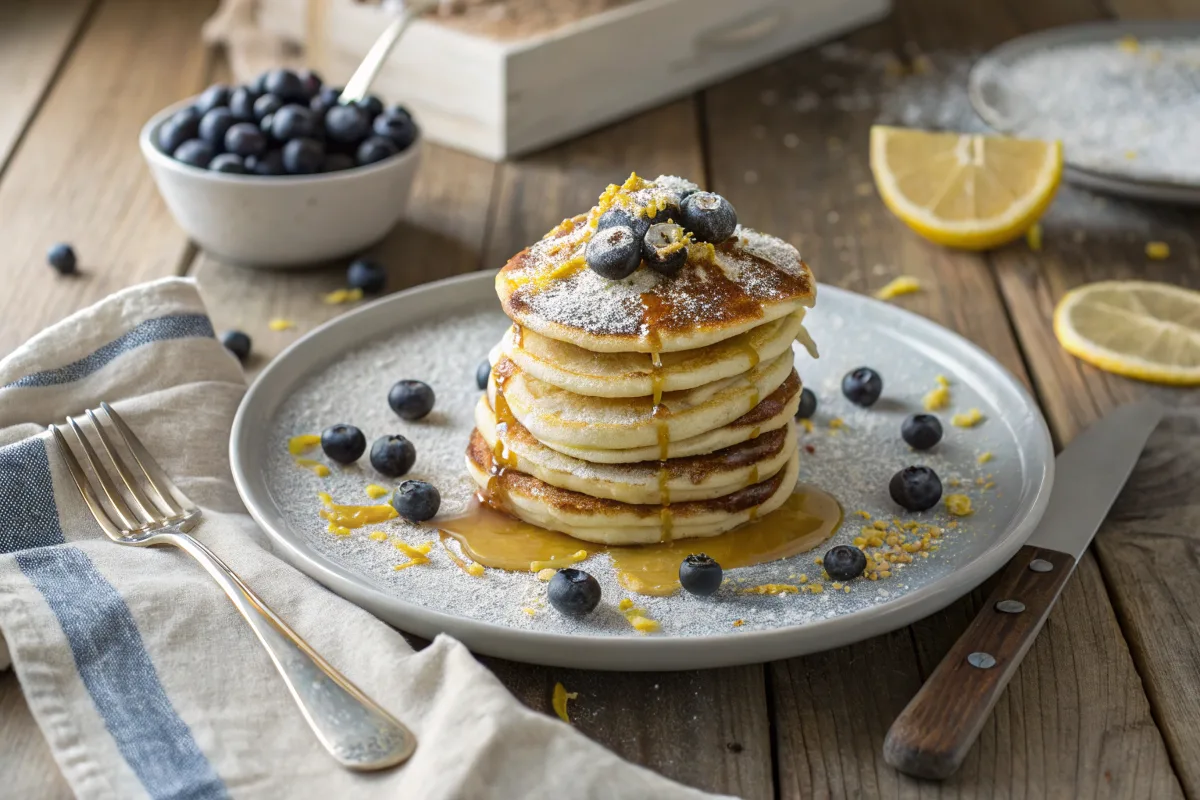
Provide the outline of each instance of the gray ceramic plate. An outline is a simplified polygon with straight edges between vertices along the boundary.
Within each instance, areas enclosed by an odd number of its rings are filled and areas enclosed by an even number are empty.
[[[529,574],[490,571],[483,579],[466,576],[435,550],[430,564],[396,572],[401,554],[361,532],[343,538],[326,533],[317,513],[316,491],[329,491],[341,502],[368,503],[362,490],[374,477],[368,467],[340,468],[323,480],[295,466],[285,447],[289,435],[314,432],[336,421],[361,426],[369,438],[398,431],[415,441],[420,455],[413,473],[440,486],[445,512],[461,506],[472,491],[461,461],[476,399],[475,367],[507,325],[495,298],[492,274],[473,274],[405,291],[353,311],[311,332],[274,360],[249,390],[235,420],[230,452],[237,485],[249,511],[269,535],[279,555],[326,586],[399,628],[427,637],[449,632],[477,652],[528,662],[582,668],[636,670],[698,668],[766,661],[838,647],[898,628],[945,607],[1002,566],[1028,537],[1045,509],[1052,481],[1053,451],[1045,423],[1025,389],[989,356],[954,333],[896,307],[825,286],[806,324],[823,351],[819,361],[799,353],[797,369],[821,400],[812,431],[802,435],[802,479],[837,495],[848,516],[829,546],[783,561],[729,572],[730,581],[713,600],[681,594],[665,598],[634,598],[663,628],[657,635],[638,634],[614,608],[622,596],[606,554],[592,556],[583,566],[601,580],[605,598],[599,610],[580,623],[566,619],[544,603],[545,587]],[[865,523],[858,510],[886,520],[897,516],[946,526],[952,521],[943,508],[908,517],[888,498],[887,480],[898,469],[912,463],[927,463],[943,477],[948,491],[970,496],[976,512],[946,530],[937,550],[877,582],[854,580],[850,590],[779,596],[747,595],[738,589],[764,583],[798,583],[800,573],[821,579],[813,558],[834,543],[849,543]],[[900,421],[917,409],[939,374],[951,379],[952,405],[942,415],[947,437],[930,453],[914,453],[899,438]],[[419,423],[402,423],[384,402],[391,382],[408,376],[429,380],[439,395],[435,412]],[[869,411],[850,406],[838,389],[844,372],[863,364],[875,367],[885,379],[884,397]],[[430,538],[429,531],[385,522],[389,534],[414,544]],[[974,429],[951,426],[951,413],[979,408],[985,421]]]
[[[1036,113],[1028,99],[1008,84],[1005,73],[1024,60],[1050,49],[1100,42],[1114,42],[1128,36],[1143,40],[1200,40],[1200,21],[1140,21],[1110,21],[1078,24],[1043,30],[1008,41],[988,53],[973,66],[968,81],[968,93],[973,107],[988,125],[1000,132],[1012,135],[1028,134],[1027,125]],[[1166,175],[1148,170],[1142,161],[1124,159],[1123,152],[1080,154],[1068,146],[1064,152],[1066,163],[1065,177],[1070,182],[1093,190],[1144,200],[1200,205],[1200,185],[1177,175]]]

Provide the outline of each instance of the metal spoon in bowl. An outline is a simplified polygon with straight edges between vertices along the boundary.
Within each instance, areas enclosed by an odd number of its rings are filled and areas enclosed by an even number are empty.
[[[345,104],[356,102],[367,96],[371,85],[388,56],[403,33],[414,19],[440,6],[439,0],[412,0],[404,3],[400,14],[384,31],[375,42],[338,97],[338,103]]]

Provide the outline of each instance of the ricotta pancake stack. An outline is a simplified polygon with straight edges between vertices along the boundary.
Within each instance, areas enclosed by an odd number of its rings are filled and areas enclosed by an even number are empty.
[[[802,384],[793,366],[792,343],[798,340],[816,355],[802,322],[815,297],[815,281],[794,246],[741,226],[730,204],[682,179],[663,176],[652,182],[633,176],[621,186],[611,185],[589,212],[567,220],[505,264],[496,277],[497,294],[513,324],[491,353],[492,371],[488,389],[476,407],[476,428],[467,449],[467,466],[487,502],[531,524],[608,545],[638,544],[721,534],[778,508],[794,490],[800,466],[794,422]]]

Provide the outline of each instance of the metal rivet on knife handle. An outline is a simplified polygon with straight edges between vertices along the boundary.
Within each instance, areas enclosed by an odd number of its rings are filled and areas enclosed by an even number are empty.
[[[1016,600],[1000,600],[995,605],[995,609],[1003,613],[1016,614],[1023,612],[1026,608],[1025,604]]]
[[[988,669],[994,667],[997,663],[995,658],[991,654],[983,652],[975,652],[968,655],[967,660],[970,665],[982,669]]]
[[[1042,559],[1033,559],[1029,564],[1029,569],[1035,572],[1044,573],[1052,571],[1054,569],[1054,565],[1049,561]]]

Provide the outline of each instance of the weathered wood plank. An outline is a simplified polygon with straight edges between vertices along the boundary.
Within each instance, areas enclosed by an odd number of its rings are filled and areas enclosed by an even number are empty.
[[[92,4],[92,0],[17,0],[0,5],[0,86],[5,86],[5,101],[0,107],[0,174],[51,84]]]
[[[922,784],[895,773],[879,756],[887,727],[967,624],[980,600],[978,592],[910,629],[827,654],[770,665],[781,796],[1073,796],[1091,794],[1177,796],[1179,791],[1093,559],[1085,560],[958,776],[941,785]],[[921,241],[885,210],[872,189],[866,150],[867,131],[886,99],[886,78],[868,59],[891,52],[902,60],[918,51],[974,51],[1031,28],[1095,16],[1093,5],[1065,2],[995,8],[945,2],[899,3],[890,19],[845,40],[866,59],[824,59],[814,52],[803,53],[704,93],[713,187],[729,196],[745,222],[796,242],[821,280],[862,291],[874,289],[899,273],[918,276],[925,290],[896,302],[960,332],[989,351],[1022,380],[1029,381],[987,258],[945,250]]]
[[[159,198],[138,149],[137,136],[144,121],[161,108],[203,87],[208,58],[198,36],[199,26],[215,5],[214,0],[181,4],[141,0],[107,0],[94,13],[0,180],[0,282],[23,290],[0,294],[0,353],[5,353],[41,328],[118,289],[146,279],[177,273],[188,244]],[[57,241],[73,242],[81,263],[81,276],[64,281],[45,265],[46,250]]]

